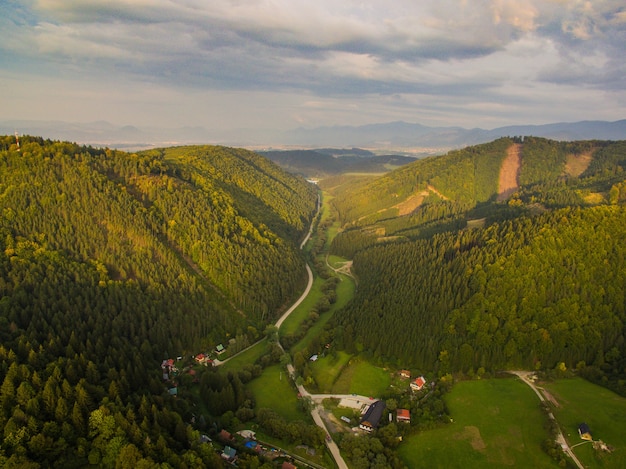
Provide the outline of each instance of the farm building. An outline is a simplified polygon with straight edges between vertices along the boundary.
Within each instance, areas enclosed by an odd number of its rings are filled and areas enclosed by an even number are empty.
[[[400,422],[410,422],[410,411],[407,409],[397,409],[397,421]]]
[[[372,403],[368,408],[362,418],[359,427],[363,430],[370,432],[377,428],[381,418],[384,410],[386,406],[384,402],[379,400]]]
[[[592,435],[591,435],[589,426],[585,423],[581,423],[578,428],[578,430],[580,438],[586,440],[591,441],[593,440]]]

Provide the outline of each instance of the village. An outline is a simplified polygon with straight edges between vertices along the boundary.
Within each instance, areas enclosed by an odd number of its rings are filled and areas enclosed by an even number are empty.
[[[240,451],[256,454],[267,460],[276,461],[282,469],[290,469],[300,467],[320,468],[310,462],[273,445],[257,440],[255,431],[248,429],[239,430],[233,434],[222,428],[213,439],[206,434],[201,434],[199,443],[211,445],[225,462],[235,465]],[[341,431],[372,433],[379,427],[387,406],[384,401],[368,396],[312,394],[301,388],[297,398],[308,398],[312,401],[321,404],[327,399],[338,400],[337,407],[353,410],[358,417],[352,418],[343,415],[340,419],[346,427],[342,430],[337,429],[338,419],[332,417],[330,412],[321,411],[320,414],[328,427]],[[178,398],[182,375],[188,375],[193,378],[186,381],[199,386],[197,366],[211,367],[221,365],[219,358],[227,352],[223,344],[218,344],[214,349],[191,356],[180,356],[164,359],[161,364],[162,378],[168,395]],[[434,381],[428,386],[427,379],[421,375],[412,379],[410,370],[399,370],[398,375],[401,380],[408,381],[406,388],[412,393],[420,393],[427,388],[434,388]],[[388,414],[389,421],[394,420],[401,424],[410,424],[411,420],[410,409],[398,408]],[[301,447],[309,454],[315,454],[315,448]],[[318,357],[313,354],[310,361],[315,361]],[[327,445],[332,441],[327,434]],[[353,425],[355,418],[358,423]]]

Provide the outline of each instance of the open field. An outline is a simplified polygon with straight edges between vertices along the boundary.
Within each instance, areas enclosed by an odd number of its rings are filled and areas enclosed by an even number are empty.
[[[279,332],[280,336],[284,336],[294,334],[299,328],[301,323],[307,319],[310,312],[318,301],[323,295],[321,291],[321,287],[324,282],[324,280],[318,277],[316,277],[310,292],[306,298],[302,302],[285,320],[282,325]]]
[[[355,288],[354,280],[346,276],[340,275],[341,280],[336,289],[337,299],[336,303],[332,305],[329,311],[322,313],[314,325],[310,328],[302,339],[290,349],[292,355],[308,347],[313,340],[320,335],[325,325],[332,317],[335,311],[345,306],[350,301],[354,294]],[[303,316],[302,321],[308,316],[308,309],[307,312],[307,316]],[[313,288],[315,288],[316,284],[315,282]]]
[[[265,369],[262,375],[247,384],[247,388],[254,394],[256,401],[256,409],[265,408],[270,408],[287,420],[308,420],[310,417],[298,410],[297,397],[297,392],[292,386],[287,373],[281,365],[275,365]]]
[[[320,393],[328,393],[332,392],[333,384],[352,356],[340,350],[334,358],[331,354],[321,358],[312,364],[311,368]]]
[[[338,378],[335,382],[332,388],[332,393],[341,394],[346,394],[355,393],[361,395],[378,397],[388,388],[391,381],[389,372],[357,358],[353,358],[343,370]]]
[[[541,449],[541,442],[548,436],[544,428],[545,417],[540,408],[537,396],[528,386],[516,379],[493,379],[461,382],[456,384],[445,399],[453,420],[449,425],[407,437],[399,449],[399,455],[409,468],[429,467],[454,468],[517,467],[538,468],[559,467]]]
[[[596,452],[590,443],[585,443],[574,448],[575,454],[587,468],[626,468],[626,399],[606,389],[579,378],[558,380],[548,383],[537,384],[550,392],[559,406],[552,409],[571,447],[582,442],[578,435],[577,430],[580,423],[586,422],[589,426],[594,440],[601,440],[616,449],[612,453]]]
[[[249,349],[226,362],[221,367],[222,371],[238,370],[247,364],[252,364],[263,355],[268,352],[269,346],[269,342],[265,339],[259,342]]]
[[[299,457],[305,460],[326,468],[335,468],[336,466],[332,457],[326,448],[320,450],[301,445],[295,445],[273,437],[257,429],[256,432],[256,438],[261,444],[270,446],[287,452],[288,454]],[[314,452],[306,452],[312,450]]]

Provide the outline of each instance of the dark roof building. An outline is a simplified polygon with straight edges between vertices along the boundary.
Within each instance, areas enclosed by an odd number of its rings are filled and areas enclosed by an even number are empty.
[[[580,438],[586,440],[592,441],[592,435],[591,435],[589,426],[585,423],[581,423],[579,426],[578,430]]]
[[[374,402],[370,405],[365,413],[362,418],[359,428],[369,432],[373,431],[377,428],[381,418],[384,410],[386,406],[384,402],[379,400]]]

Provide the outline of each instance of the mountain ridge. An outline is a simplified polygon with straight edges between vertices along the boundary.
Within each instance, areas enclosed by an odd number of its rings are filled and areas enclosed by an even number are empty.
[[[402,149],[429,149],[432,154],[444,150],[488,142],[501,137],[521,135],[529,135],[563,141],[598,139],[603,140],[622,140],[626,135],[626,119],[614,121],[602,121],[594,120],[543,124],[509,125],[491,129],[467,128],[456,126],[430,126],[402,121],[369,124],[357,126],[347,125],[338,125],[309,128],[302,127],[281,131],[269,129],[234,129],[226,131],[208,130],[201,126],[183,126],[171,128],[153,127],[139,127],[132,125],[117,125],[104,121],[96,121],[88,123],[73,123],[58,121],[0,120],[0,134],[12,134],[17,131],[21,134],[37,135],[54,140],[74,141],[78,143],[122,149],[133,149],[190,144],[218,144],[254,148],[275,149],[283,147],[295,148],[354,147],[383,150]]]

